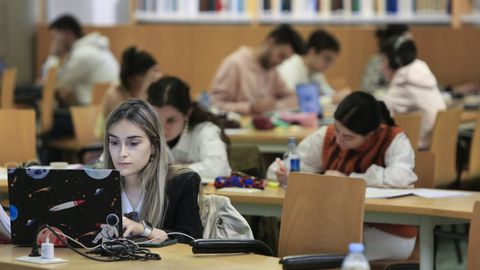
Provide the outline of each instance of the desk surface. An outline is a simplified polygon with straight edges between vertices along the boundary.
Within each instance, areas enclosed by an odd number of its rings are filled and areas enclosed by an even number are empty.
[[[150,250],[159,254],[163,258],[159,261],[149,261],[145,262],[137,261],[132,261],[108,263],[95,262],[82,257],[65,248],[59,248],[55,249],[55,256],[68,260],[68,263],[49,265],[40,265],[24,263],[16,261],[15,258],[28,254],[31,249],[14,247],[10,245],[0,246],[0,269],[4,270],[17,269],[83,269],[110,269],[114,270],[121,269],[127,269],[131,270],[142,269],[210,269],[277,269],[281,269],[278,258],[249,254],[221,255],[196,255],[192,254],[191,249],[188,245],[178,244],[177,245],[154,249]]]
[[[257,130],[249,128],[243,129],[230,129],[226,132],[232,143],[266,143],[283,144],[287,145],[289,137],[295,137],[298,142],[318,129],[316,128],[305,128],[297,126],[289,126],[291,127],[277,128],[270,130]]]
[[[365,210],[375,212],[399,213],[424,215],[453,218],[470,219],[475,201],[480,201],[480,192],[470,192],[473,194],[469,196],[429,199],[416,196],[412,196],[390,199],[366,199],[365,204]],[[282,205],[285,194],[284,188],[275,188],[267,187],[263,192],[249,193],[223,192],[221,190],[215,190],[213,186],[205,186],[204,193],[209,194],[213,193],[229,197],[233,203],[242,203]]]

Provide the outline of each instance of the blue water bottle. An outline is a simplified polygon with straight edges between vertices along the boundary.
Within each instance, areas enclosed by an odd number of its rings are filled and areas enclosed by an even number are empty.
[[[290,137],[288,140],[288,146],[287,151],[284,156],[284,161],[287,171],[292,172],[299,172],[300,170],[300,157],[297,152],[296,147],[296,141],[295,137]]]

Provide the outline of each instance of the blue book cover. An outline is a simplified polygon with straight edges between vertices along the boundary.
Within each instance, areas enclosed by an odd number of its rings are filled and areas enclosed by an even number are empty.
[[[397,0],[386,0],[386,10],[388,14],[396,14],[398,11],[398,4]]]

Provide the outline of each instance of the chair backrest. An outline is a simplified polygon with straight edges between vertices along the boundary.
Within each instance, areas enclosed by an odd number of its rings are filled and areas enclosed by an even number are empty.
[[[414,113],[402,114],[396,115],[393,117],[396,123],[396,125],[404,130],[414,150],[418,149],[418,141],[419,143],[421,125],[422,115],[420,112],[412,112]]]
[[[416,151],[415,156],[415,166],[414,171],[417,175],[418,179],[415,183],[415,188],[434,188],[435,186],[434,182],[435,168],[435,154],[430,151]]]
[[[98,140],[95,135],[95,129],[98,112],[98,106],[71,106],[70,109],[71,114],[75,140],[76,140],[78,145],[86,146],[93,143],[98,142]]]
[[[0,127],[2,127],[0,134],[0,164],[2,165],[9,161],[20,162],[24,162],[29,160],[36,159],[36,143],[35,120],[35,112],[32,110],[8,109],[0,109]]]
[[[366,185],[364,180],[345,177],[338,177],[304,173],[291,173],[288,178],[288,186],[283,204],[282,217],[280,231],[278,257],[303,254],[318,253],[347,253],[349,242],[362,242],[365,192]]]
[[[265,177],[265,166],[258,146],[254,145],[239,145],[232,144],[230,147],[229,159],[229,163],[233,171],[240,171],[254,176],[261,177],[261,178]]]
[[[470,147],[470,152],[468,168],[468,176],[471,178],[480,176],[480,115],[479,113],[474,130]]]
[[[480,256],[478,256],[478,252],[480,249],[480,201],[477,201],[474,206],[473,212],[470,224],[469,237],[468,243],[467,266],[467,270],[475,270],[480,269]]]
[[[56,75],[57,71],[56,68],[50,68],[47,73],[47,77],[42,91],[42,99],[40,104],[41,114],[41,129],[40,134],[44,134],[50,130],[53,124],[54,102],[54,95],[56,84]]]
[[[3,73],[2,77],[1,94],[1,101],[0,108],[5,109],[14,108],[14,97],[15,85],[16,75],[17,71],[16,68],[7,68]]]
[[[461,109],[451,109],[438,112],[435,124],[432,133],[432,138],[430,150],[435,154],[435,174],[434,178],[436,187],[442,187],[447,186],[455,182],[457,174],[456,173],[456,152],[458,132],[458,128],[462,111]]]
[[[99,83],[95,83],[92,90],[92,100],[91,105],[93,105],[100,106],[105,95],[107,91],[111,84],[110,82],[101,82]]]

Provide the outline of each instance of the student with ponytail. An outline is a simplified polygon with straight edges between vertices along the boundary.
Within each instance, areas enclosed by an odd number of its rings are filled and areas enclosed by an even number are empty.
[[[231,170],[228,161],[227,149],[229,141],[223,130],[214,115],[202,108],[195,102],[191,102],[190,92],[190,88],[185,82],[178,78],[170,76],[166,76],[150,85],[147,100],[155,107],[162,122],[164,134],[171,152],[174,162],[185,164],[191,169],[203,177],[212,178],[230,175]]]
[[[346,97],[339,105],[334,115],[335,123],[321,128],[301,141],[297,149],[301,162],[300,169],[305,172],[320,173],[327,175],[361,178],[371,187],[406,188],[411,187],[418,178],[413,171],[414,163],[414,152],[411,145],[404,132],[396,126],[383,103],[378,101],[370,94],[363,92],[354,92]],[[415,243],[417,232],[417,227],[402,225],[364,224],[364,240],[366,247],[366,255],[369,260],[396,259],[407,259],[412,253]],[[268,175],[270,179],[276,179],[282,183],[286,184],[287,174],[281,161],[278,160],[269,167]]]
[[[112,87],[108,90],[103,101],[103,114],[105,119],[111,111],[120,104],[125,101],[133,98],[146,99],[146,90],[151,83],[159,79],[162,75],[155,59],[148,52],[139,50],[134,45],[126,49],[123,53],[120,74],[120,85]]]

